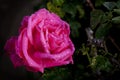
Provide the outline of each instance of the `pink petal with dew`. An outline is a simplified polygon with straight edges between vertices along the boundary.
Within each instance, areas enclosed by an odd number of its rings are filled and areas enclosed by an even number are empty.
[[[46,59],[41,60],[44,61],[42,62],[46,64],[43,64],[45,68],[48,68],[58,66],[66,65],[72,62],[72,60],[70,61],[71,60],[66,61],[68,60],[64,61],[55,61],[48,59],[49,60]]]
[[[24,36],[22,41],[22,45],[23,55],[25,56],[26,62],[29,64],[26,66],[29,66],[35,69],[36,70],[37,70],[43,73],[44,72],[44,68],[42,64],[39,64],[35,62],[36,61],[32,59],[29,55],[28,50],[27,52],[28,48],[28,40],[26,32],[24,32],[23,36]]]
[[[15,67],[22,66],[23,65],[23,61],[22,60],[16,53],[15,47],[16,45],[17,37],[13,37],[9,39],[6,43],[4,48],[9,55],[12,62],[14,66]]]
[[[21,26],[19,30],[19,33],[25,28],[28,26],[28,22],[29,16],[25,16],[22,21],[21,24]]]
[[[32,44],[33,44],[33,40],[32,33],[33,28],[36,27],[37,24],[40,23],[41,23],[41,27],[43,27],[43,23],[42,25],[43,22],[41,21],[45,20],[45,19],[48,13],[49,15],[49,12],[45,9],[40,9],[40,10],[36,12],[36,13],[31,15],[29,18],[28,23],[28,28],[27,26],[28,30],[27,28],[27,34],[29,39],[31,43]]]

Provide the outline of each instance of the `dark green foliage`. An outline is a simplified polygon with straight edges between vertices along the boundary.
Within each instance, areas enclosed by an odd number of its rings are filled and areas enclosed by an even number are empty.
[[[120,24],[120,16],[119,16],[112,18],[112,23],[116,24]]]
[[[108,59],[109,58],[107,58],[103,56],[99,55],[97,56],[93,58],[92,57],[92,62],[90,66],[91,66],[94,71],[98,70],[105,71],[109,72],[112,67],[112,65]]]
[[[71,3],[67,4],[64,4],[62,10],[63,8],[63,11],[71,15],[71,17],[73,17],[74,18],[76,14],[77,10],[75,6]]]
[[[80,23],[76,21],[75,23],[75,21],[71,21],[70,24],[72,31],[71,32],[72,36],[77,37],[79,37],[79,29],[81,26],[81,24]]]
[[[108,33],[111,27],[112,27],[111,23],[104,23],[102,24],[98,27],[98,28],[95,33],[95,37],[98,39],[104,38]]]
[[[104,4],[105,0],[95,0],[95,6],[98,7],[102,5],[103,5],[103,2]]]
[[[109,12],[104,12],[101,10],[95,10],[91,12],[91,27],[94,31],[96,28],[95,34],[95,38],[100,39],[100,38],[104,38],[108,33],[110,29],[112,26],[111,22],[110,24],[113,14],[112,16],[112,12],[107,13]],[[97,17],[97,18],[96,19],[96,17]]]
[[[64,2],[64,0],[52,0],[53,4],[57,6],[62,6]]]
[[[118,0],[116,3],[117,8],[119,8],[120,10],[120,0]]]
[[[103,4],[108,10],[112,10],[116,5],[116,3],[114,2],[104,2]]]
[[[43,80],[67,80],[71,78],[72,77],[69,69],[65,68],[61,68],[55,67],[57,68],[52,68],[52,70],[48,71],[50,70],[46,70],[46,71],[42,76]],[[68,78],[68,76],[69,76],[69,77]]]
[[[98,26],[96,25],[99,25],[102,20],[102,19],[104,16],[104,12],[101,10],[95,10],[91,12],[91,21],[90,19],[91,28],[94,29]]]
[[[120,15],[120,9],[113,9],[113,13],[114,12],[119,15]]]

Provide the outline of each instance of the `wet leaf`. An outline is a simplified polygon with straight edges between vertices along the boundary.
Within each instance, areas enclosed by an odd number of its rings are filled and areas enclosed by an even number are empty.
[[[103,4],[108,10],[112,10],[116,5],[116,3],[114,2],[104,2]]]
[[[101,10],[95,10],[91,12],[91,20],[90,21],[92,30],[93,29],[95,29],[99,23],[100,23],[102,18],[104,14],[105,13]]]
[[[113,9],[113,12],[119,15],[120,15],[120,9]]]
[[[78,22],[76,21],[71,21],[70,23],[71,29],[71,33],[73,37],[78,37],[79,35],[79,29],[81,26],[82,25]]]
[[[112,23],[116,24],[120,24],[120,16],[119,16],[112,18]]]
[[[95,33],[95,37],[98,39],[104,38],[108,33],[110,28],[112,27],[112,24],[110,23],[105,23],[101,24],[98,28]]]
[[[75,17],[77,10],[75,7],[76,6],[70,3],[68,4],[64,4],[62,10],[65,12],[70,14],[72,16],[70,17]]]
[[[120,0],[118,0],[116,4],[117,8],[119,8],[120,10]]]
[[[108,59],[109,58],[107,58],[103,56],[99,55],[93,58],[92,59],[91,68],[92,66],[93,70],[98,70],[109,71],[110,70],[112,66]]]
[[[46,72],[42,75],[42,79],[45,80],[66,80],[70,78],[70,71],[66,68],[62,68],[58,67],[60,68],[57,67],[56,68],[52,68],[52,70]]]
[[[106,0],[95,0],[95,6],[97,7],[101,6],[104,2]]]

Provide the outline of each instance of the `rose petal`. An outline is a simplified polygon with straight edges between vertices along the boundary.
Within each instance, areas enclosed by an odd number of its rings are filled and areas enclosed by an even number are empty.
[[[12,62],[15,68],[16,67],[24,65],[23,64],[23,62],[21,58],[17,55],[15,50],[15,46],[17,39],[17,37],[11,37],[6,43],[4,48],[9,55]]]
[[[36,61],[32,59],[29,55],[27,51],[28,49],[28,40],[26,32],[25,32],[23,36],[24,36],[22,42],[22,46],[23,54],[25,57],[26,61],[30,67],[33,67],[34,69],[39,71],[42,72],[44,71],[44,69],[42,65],[43,64],[39,64],[35,62]]]

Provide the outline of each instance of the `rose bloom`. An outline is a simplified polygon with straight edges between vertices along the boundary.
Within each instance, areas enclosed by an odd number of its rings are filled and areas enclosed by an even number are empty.
[[[65,64],[73,63],[72,55],[73,55],[75,49],[73,44],[69,37],[70,33],[70,27],[68,23],[60,19],[60,17],[53,13],[51,13],[47,10],[43,8],[39,10],[30,16],[25,16],[22,21],[21,26],[19,30],[19,35],[15,37],[10,38],[6,43],[5,48],[6,51],[9,55],[11,60],[15,67],[21,66],[24,65],[27,69],[35,72],[39,71],[43,73],[44,72],[44,68],[48,68],[56,66],[67,65]]]

